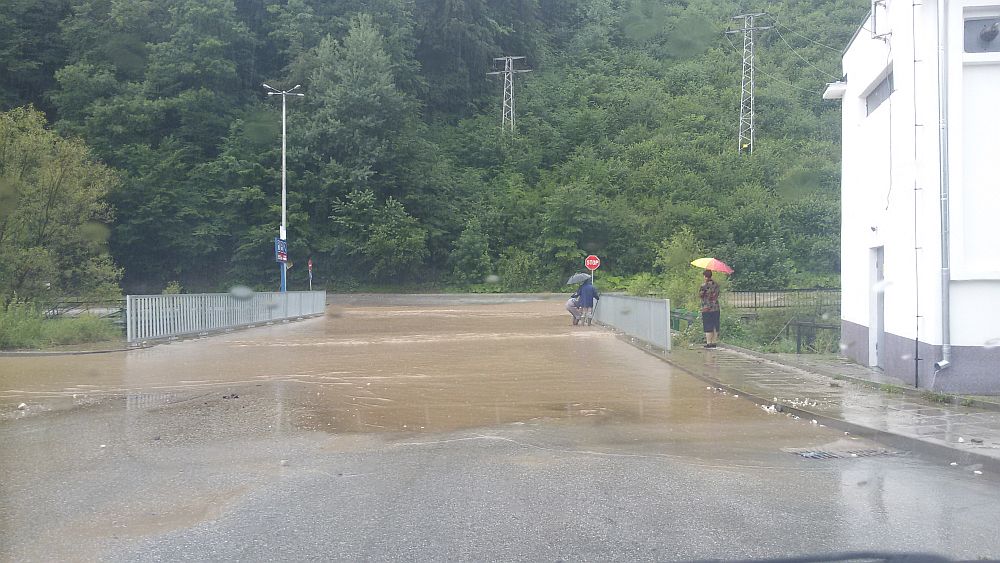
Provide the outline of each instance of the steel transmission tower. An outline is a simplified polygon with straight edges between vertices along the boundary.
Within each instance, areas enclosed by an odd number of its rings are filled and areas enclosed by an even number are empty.
[[[526,59],[524,56],[508,56],[495,58],[495,62],[503,61],[505,70],[486,73],[489,75],[503,75],[504,81],[504,87],[502,111],[502,129],[513,135],[515,128],[515,107],[513,87],[515,74],[530,72],[530,69],[514,69],[514,60]]]
[[[767,13],[754,13],[752,14],[742,14],[732,18],[736,20],[743,19],[744,25],[742,30],[726,31],[727,34],[743,33],[744,39],[739,129],[738,150],[740,154],[745,153],[752,154],[755,141],[754,106],[754,31],[770,29],[771,26],[761,27],[755,26],[754,21],[756,17],[765,16]]]

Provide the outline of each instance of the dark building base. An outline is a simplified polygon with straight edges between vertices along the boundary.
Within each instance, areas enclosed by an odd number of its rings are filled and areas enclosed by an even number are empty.
[[[949,393],[1000,395],[1000,348],[952,346],[951,367],[937,373],[933,365],[941,359],[941,346],[920,342],[918,357],[914,340],[887,333],[885,337],[885,355],[882,368],[885,374],[920,388]],[[868,327],[842,320],[842,354],[860,364],[868,366],[869,361]]]
[[[842,355],[864,366],[869,366],[869,334],[868,327],[841,320],[841,347]]]

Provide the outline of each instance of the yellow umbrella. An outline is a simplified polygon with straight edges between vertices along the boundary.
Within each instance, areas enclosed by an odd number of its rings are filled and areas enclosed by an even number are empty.
[[[706,257],[697,259],[691,262],[692,265],[699,268],[729,274],[733,274],[733,269],[723,262],[715,258]]]

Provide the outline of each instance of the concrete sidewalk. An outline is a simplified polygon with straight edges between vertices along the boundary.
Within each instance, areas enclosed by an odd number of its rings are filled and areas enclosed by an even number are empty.
[[[853,434],[867,437],[892,447],[940,456],[944,463],[957,464],[968,470],[1000,473],[1000,412],[990,404],[960,399],[950,404],[939,401],[950,397],[939,395],[921,395],[921,391],[885,382],[871,381],[866,378],[865,368],[833,358],[812,361],[812,365],[799,358],[768,357],[729,347],[710,350],[692,347],[657,354],[668,362],[726,392],[740,395],[760,404],[761,408],[778,416],[793,416],[849,431]]]

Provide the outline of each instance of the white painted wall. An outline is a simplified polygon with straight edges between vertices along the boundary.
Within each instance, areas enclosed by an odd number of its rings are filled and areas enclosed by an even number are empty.
[[[932,1],[916,6],[908,0],[888,0],[885,13],[880,11],[877,33],[891,33],[881,40],[862,28],[842,59],[848,86],[843,98],[842,249],[843,319],[856,324],[870,326],[874,309],[872,249],[883,245],[885,256],[885,328],[888,333],[912,339],[918,335],[922,343],[941,344],[941,309],[937,57],[936,4]],[[1000,245],[993,225],[1000,224],[1000,54],[965,54],[962,45],[964,19],[969,15],[1000,15],[1000,0],[949,0],[949,19],[950,128],[952,209],[952,278],[976,283],[952,283],[952,345],[976,346],[1000,335]],[[892,69],[895,91],[872,115],[866,115],[865,97]],[[875,362],[873,333],[869,357]],[[870,18],[863,27],[872,30]]]
[[[1000,258],[995,227],[1000,217],[1000,144],[998,134],[1000,121],[1000,53],[965,53],[958,44],[950,59],[949,77],[951,88],[949,98],[954,130],[950,140],[954,157],[952,161],[952,183],[954,187],[953,213],[954,233],[953,280],[1000,280]],[[1000,0],[967,0],[963,2],[949,2],[949,32],[953,38],[962,38],[965,17],[1000,17]],[[993,297],[1000,298],[999,292]]]

